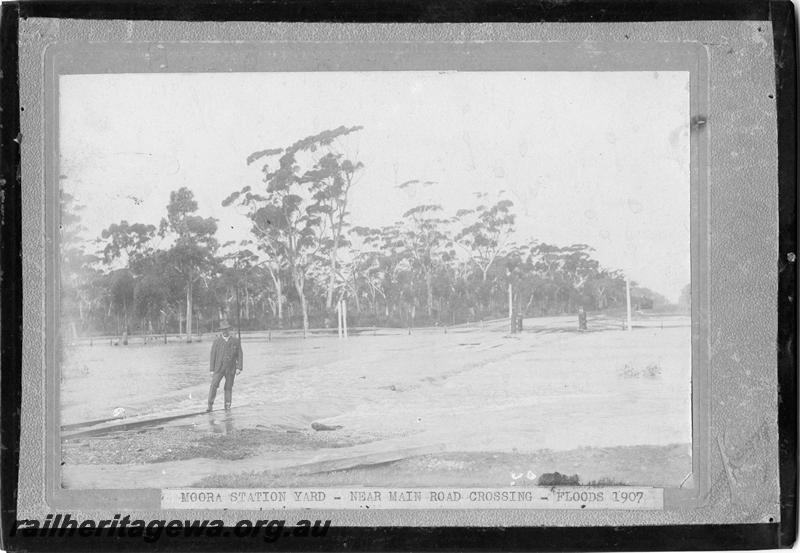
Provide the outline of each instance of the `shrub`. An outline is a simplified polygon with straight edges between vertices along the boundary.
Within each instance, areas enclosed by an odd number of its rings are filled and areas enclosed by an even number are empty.
[[[576,474],[570,476],[562,474],[558,472],[548,473],[540,475],[538,483],[542,486],[552,486],[561,485],[576,486],[580,485],[580,480],[578,475]]]

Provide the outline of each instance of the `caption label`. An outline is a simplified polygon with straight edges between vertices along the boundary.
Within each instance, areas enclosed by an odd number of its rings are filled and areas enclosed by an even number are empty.
[[[646,487],[558,486],[554,487],[498,488],[327,488],[321,489],[301,488],[247,489],[162,489],[161,509],[230,509],[253,510],[314,509],[552,509],[663,510],[663,489]]]

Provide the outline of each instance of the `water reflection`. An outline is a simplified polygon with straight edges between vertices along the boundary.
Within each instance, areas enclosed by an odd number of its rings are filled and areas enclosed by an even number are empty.
[[[226,412],[223,418],[220,419],[214,412],[208,413],[208,422],[210,431],[214,433],[227,435],[233,433],[235,429],[233,417],[230,412]]]

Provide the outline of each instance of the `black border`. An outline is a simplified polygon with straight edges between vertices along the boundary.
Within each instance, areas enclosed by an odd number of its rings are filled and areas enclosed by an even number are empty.
[[[7,530],[16,518],[16,499],[19,463],[22,343],[21,187],[20,128],[18,54],[18,12],[16,6],[5,4],[0,7],[0,98],[3,102],[0,117],[0,233],[0,365],[0,450],[0,540],[0,547],[8,550],[11,545],[5,538]]]
[[[467,528],[439,527],[331,527],[325,538],[283,538],[270,544],[260,539],[213,538],[193,539],[164,537],[154,544],[143,543],[142,538],[126,539],[104,536],[92,538],[26,538],[4,543],[7,550],[44,551],[78,551],[82,553],[88,550],[147,551],[190,550],[194,552],[244,551],[438,551],[449,552],[472,551],[658,551],[694,550],[699,551],[734,549],[743,550],[779,548],[777,524],[712,525],[639,527],[559,527],[499,528],[471,527]]]
[[[797,51],[796,18],[793,5],[788,2],[772,2],[772,16],[776,73],[776,96],[778,119],[778,223],[779,233],[778,256],[778,332],[777,339],[779,399],[778,409],[780,486],[781,511],[780,540],[785,547],[793,544],[797,535],[797,453],[798,388],[797,375],[797,332],[798,310],[796,301],[797,279],[797,261],[789,258],[797,255],[797,170],[798,166],[797,115],[798,102],[797,91]]]
[[[87,546],[132,550],[190,549],[195,550],[377,550],[593,550],[598,551],[753,549],[791,547],[797,536],[797,349],[796,260],[788,254],[797,255],[797,119],[796,26],[794,8],[790,0],[472,0],[451,1],[393,0],[234,0],[226,2],[205,0],[189,3],[173,1],[92,1],[6,2],[0,8],[0,96],[3,102],[0,117],[0,269],[0,328],[2,371],[0,375],[0,546],[7,550],[87,550]],[[694,525],[647,527],[557,528],[331,528],[325,539],[285,539],[269,544],[259,540],[163,539],[154,544],[109,537],[64,539],[10,537],[9,532],[16,518],[16,488],[18,484],[21,382],[22,318],[20,131],[18,53],[18,25],[20,17],[99,19],[227,21],[420,22],[601,22],[703,20],[771,20],[773,24],[779,137],[779,183],[778,335],[779,421],[781,523],[742,525]]]
[[[95,0],[57,1],[34,0],[20,2],[20,16],[90,19],[104,19],[224,21],[298,21],[359,22],[520,22],[553,21],[576,22],[711,20],[769,20],[771,3],[765,0],[389,0],[198,0],[189,3],[178,0],[128,0],[112,1]]]

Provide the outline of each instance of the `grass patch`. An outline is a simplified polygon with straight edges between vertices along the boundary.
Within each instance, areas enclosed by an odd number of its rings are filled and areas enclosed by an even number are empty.
[[[247,429],[222,435],[207,435],[192,443],[184,444],[174,449],[170,448],[155,458],[152,462],[159,462],[203,458],[231,460],[243,459],[253,454],[257,448],[257,444],[263,436],[261,432]]]
[[[656,363],[649,364],[644,367],[637,367],[626,363],[624,368],[620,372],[620,376],[627,378],[654,378],[659,377],[662,373],[662,369],[660,365]]]

